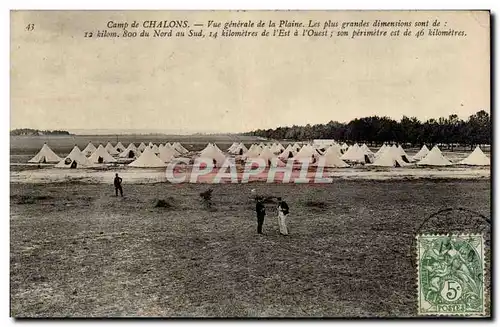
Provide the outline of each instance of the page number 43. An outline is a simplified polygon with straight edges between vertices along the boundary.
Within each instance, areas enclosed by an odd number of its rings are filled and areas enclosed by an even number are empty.
[[[35,25],[31,23],[27,25],[26,28],[27,31],[33,31],[35,29]]]

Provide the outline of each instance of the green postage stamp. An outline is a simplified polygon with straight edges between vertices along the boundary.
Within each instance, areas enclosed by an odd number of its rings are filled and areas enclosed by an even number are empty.
[[[484,244],[482,235],[417,235],[418,277],[418,315],[446,315],[479,316],[484,315],[485,309],[484,274]]]

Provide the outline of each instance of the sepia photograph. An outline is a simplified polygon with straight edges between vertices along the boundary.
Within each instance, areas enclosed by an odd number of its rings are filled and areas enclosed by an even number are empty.
[[[492,222],[491,11],[482,10],[10,10],[10,220],[10,317],[15,318],[446,318],[492,319]]]

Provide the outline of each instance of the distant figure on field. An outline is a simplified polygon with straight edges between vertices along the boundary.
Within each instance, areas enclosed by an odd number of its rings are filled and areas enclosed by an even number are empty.
[[[281,199],[283,198],[279,197],[278,198],[278,223],[281,236],[282,235],[288,235],[287,219],[288,217],[289,212],[289,208],[286,202]]]
[[[264,221],[265,215],[266,215],[265,208],[262,197],[261,198],[260,196],[256,198],[257,202],[256,204],[257,222],[258,222],[257,231],[258,234],[263,234],[262,229]]]
[[[118,196],[118,190],[120,193],[121,197],[123,197],[123,190],[121,185],[122,181],[122,177],[121,179],[118,175],[118,173],[115,174],[114,182],[115,192],[115,196]]]

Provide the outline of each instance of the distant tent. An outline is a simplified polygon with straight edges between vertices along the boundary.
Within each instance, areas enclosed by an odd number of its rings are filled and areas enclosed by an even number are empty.
[[[124,151],[126,149],[121,142],[118,142],[116,146],[115,145],[115,150],[120,153]]]
[[[61,161],[61,158],[52,151],[49,146],[45,143],[44,144],[39,152],[31,159],[27,162],[34,163],[57,163]]]
[[[374,166],[395,167],[402,167],[410,165],[403,160],[401,155],[397,148],[393,147],[387,147],[375,160],[373,163]]]
[[[306,159],[310,160],[307,162],[311,162],[314,160],[313,156],[314,152],[314,148],[310,145],[308,144],[304,144],[301,149],[297,152],[293,158],[295,160],[302,160]]]
[[[226,159],[226,156],[214,145],[210,143],[209,143],[205,149],[201,151],[199,157],[201,160],[214,162],[213,163],[216,168],[217,167],[221,167]]]
[[[292,148],[296,154],[299,150],[300,152],[301,147],[298,143],[294,143],[292,146]]]
[[[158,157],[164,162],[169,162],[173,160],[176,156],[178,154],[174,148],[172,147],[171,147],[164,146],[159,148],[159,153]]]
[[[285,147],[280,143],[277,143],[276,148],[275,146],[276,152],[277,153],[281,153],[284,149],[285,151]]]
[[[244,155],[243,157],[246,159],[249,158],[257,158],[262,150],[258,145],[254,144],[252,144],[248,150]]]
[[[139,146],[138,145],[137,149],[142,152],[143,151],[145,150],[146,146],[142,141]]]
[[[429,150],[426,146],[425,143],[420,150],[413,156],[413,160],[416,161],[423,159],[429,152]]]
[[[417,163],[418,165],[439,166],[443,166],[452,165],[452,163],[447,159],[443,156],[440,150],[436,144],[431,150],[421,161]]]
[[[374,154],[368,147],[365,143],[361,146],[361,148],[366,154],[370,154],[374,155]]]
[[[340,146],[342,153],[345,153],[349,148],[349,147],[345,142]]]
[[[215,149],[212,143],[208,143],[204,149],[200,151],[200,156],[202,156],[206,153],[208,153],[214,150],[215,150]]]
[[[94,152],[89,158],[89,160],[93,163],[113,163],[118,161],[112,157],[101,144],[98,147]]]
[[[285,160],[287,160],[294,157],[296,153],[293,148],[292,145],[289,144],[281,154],[279,155],[278,156],[279,159],[287,161]]]
[[[337,144],[335,143],[328,147],[327,147],[324,154],[326,154],[326,151],[332,151],[336,153],[339,157],[342,156],[341,147]]]
[[[356,142],[353,146],[349,147],[347,151],[340,157],[343,160],[352,162],[365,163],[370,163],[372,162],[370,156],[364,152],[361,148]]]
[[[165,143],[165,148],[174,150],[175,151],[175,155],[177,156],[181,155],[181,153],[173,147],[174,146],[169,143],[167,143],[166,145]]]
[[[367,144],[363,144],[360,148],[360,149],[363,153],[365,157],[365,162],[368,163],[373,163],[375,159],[375,155],[374,154],[366,145]]]
[[[318,163],[322,161],[323,160],[324,167],[337,167],[342,168],[349,167],[349,165],[342,160],[341,160],[338,152],[341,149],[336,147],[332,146],[327,149],[323,155],[319,157]]]
[[[238,155],[244,155],[248,150],[243,143],[240,143],[235,146],[237,147],[234,147],[231,153]]]
[[[466,158],[459,163],[460,164],[466,165],[483,166],[490,166],[490,160],[479,147],[478,145],[473,152]]]
[[[238,145],[238,143],[234,142],[232,144],[227,150],[228,153],[233,153],[233,152]]]
[[[159,147],[155,144],[153,144],[152,149],[155,154],[159,154]]]
[[[179,142],[174,142],[172,146],[181,154],[184,154],[190,152],[182,146]],[[219,150],[220,152],[220,149]]]
[[[90,156],[96,149],[96,147],[90,142],[89,142],[85,149],[81,152],[82,154],[86,156]]]
[[[105,147],[105,150],[111,155],[118,155],[119,153],[112,145],[110,142],[108,142]]]
[[[265,147],[260,153],[258,157],[259,159],[263,159],[266,163],[267,167],[271,165],[271,161],[272,159],[277,158],[274,153],[273,153],[269,147]]]
[[[410,162],[410,158],[406,153],[402,147],[398,144],[397,147],[397,149],[403,160],[408,163]]]
[[[148,146],[149,147],[146,147],[142,154],[134,161],[127,166],[133,167],[148,168],[166,167],[167,165],[154,153],[152,149]]]
[[[386,149],[390,148],[390,146],[388,146],[384,143],[375,154],[375,158],[377,158],[381,156]]]
[[[119,155],[120,158],[127,158],[131,159],[134,158],[138,158],[140,155],[140,151],[135,147],[134,143],[130,143],[126,149],[121,153]]]
[[[75,145],[71,152],[63,159],[57,164],[54,166],[57,168],[88,168],[93,166],[93,163],[81,152],[79,148]]]

